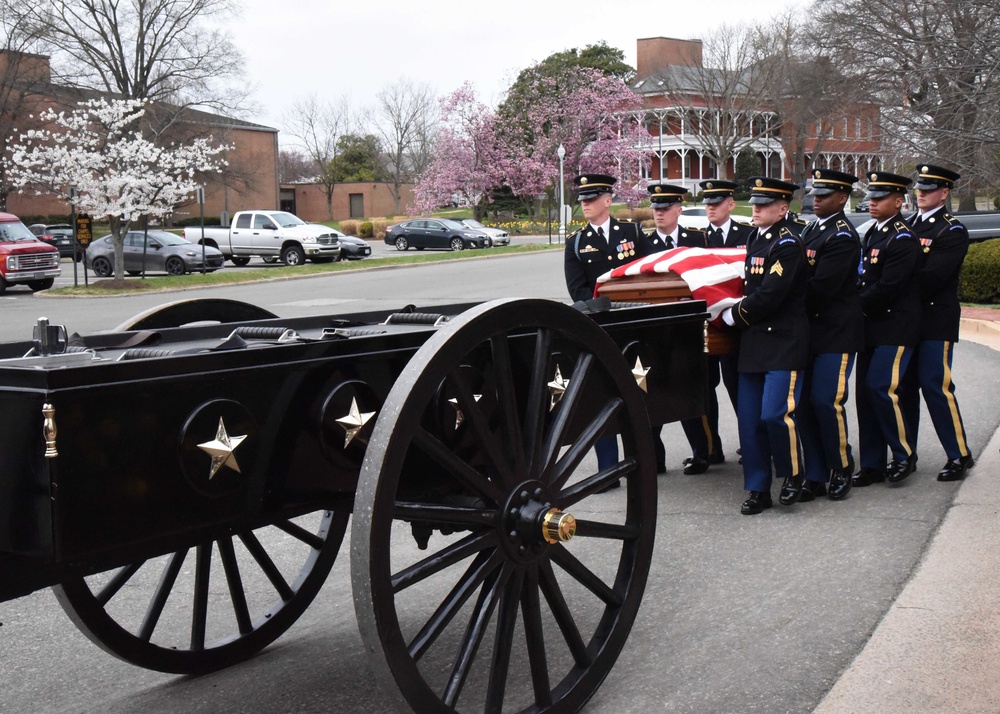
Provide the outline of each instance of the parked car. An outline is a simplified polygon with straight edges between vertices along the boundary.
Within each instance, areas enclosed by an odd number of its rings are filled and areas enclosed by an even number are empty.
[[[854,208],[854,212],[861,213],[867,213],[869,209],[870,202],[867,197],[862,197],[857,203]]]
[[[348,236],[339,232],[335,232],[340,242],[341,252],[338,260],[356,260],[371,256],[372,249],[368,242],[360,238],[353,236]]]
[[[678,220],[678,224],[686,228],[692,228],[702,230],[706,229],[710,224],[705,207],[684,207]]]
[[[73,227],[68,224],[32,224],[28,228],[38,239],[56,247],[61,257],[75,257],[78,261],[82,259],[84,248],[81,244],[75,252],[73,241]]]
[[[25,284],[34,292],[50,289],[61,272],[59,253],[55,247],[39,240],[15,215],[0,212],[0,295],[11,285]]]
[[[316,263],[334,262],[340,255],[338,232],[324,225],[307,223],[289,212],[260,210],[256,211],[239,211],[234,215],[231,227],[204,228],[191,226],[184,229],[184,237],[192,243],[200,244],[203,239],[206,244],[217,248],[237,266],[246,266],[253,256],[276,257],[289,266],[301,265],[307,258]]]
[[[491,238],[491,245],[498,246],[509,245],[510,241],[509,233],[498,228],[490,227],[485,226],[475,219],[462,219],[460,222],[468,228],[486,233]]]
[[[388,245],[395,245],[397,250],[404,251],[411,247],[421,250],[426,248],[458,251],[468,248],[486,248],[489,244],[490,238],[486,233],[471,229],[457,221],[449,219],[430,219],[423,218],[405,221],[387,228],[384,241]]]
[[[147,233],[146,246],[144,252],[144,231],[129,231],[124,238],[124,268],[127,273],[134,276],[142,273],[145,265],[145,272],[165,272],[171,275],[182,275],[188,272],[197,272],[202,270],[202,246],[194,244],[175,234],[165,231],[154,230]],[[91,243],[86,250],[86,263],[98,277],[111,277],[114,273],[114,245],[112,236],[107,236]],[[220,250],[209,246],[204,247],[206,270],[211,273],[223,267],[225,258]]]

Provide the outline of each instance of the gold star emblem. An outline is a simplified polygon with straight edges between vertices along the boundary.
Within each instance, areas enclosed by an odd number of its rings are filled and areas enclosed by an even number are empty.
[[[650,370],[651,369],[642,365],[640,357],[637,356],[634,368],[633,368],[632,373],[638,385],[644,392],[648,392],[647,383],[647,375]]]
[[[562,378],[560,367],[557,364],[554,379],[547,384],[550,394],[550,411],[552,411],[562,398],[569,384],[570,380]]]
[[[464,415],[460,407],[459,407],[457,398],[451,398],[447,401],[455,408],[456,413],[455,426],[456,431],[464,421]],[[476,403],[482,398],[482,394],[473,394],[474,400]]]
[[[361,413],[356,398],[353,398],[349,413],[343,417],[336,420],[345,430],[345,439],[344,446],[345,450],[369,420],[374,416],[375,412]]]
[[[209,479],[210,481],[222,467],[226,466],[239,473],[241,472],[234,452],[247,436],[229,436],[221,416],[216,436],[213,441],[198,444],[198,447],[211,456],[211,465]]]

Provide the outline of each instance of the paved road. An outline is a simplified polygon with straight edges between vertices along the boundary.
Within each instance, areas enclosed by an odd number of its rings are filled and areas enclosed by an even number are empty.
[[[669,461],[677,465],[659,480],[657,543],[643,609],[620,660],[587,712],[811,712],[853,660],[914,571],[960,485],[937,483],[933,477],[944,458],[925,413],[921,422],[919,471],[898,487],[875,486],[856,490],[843,502],[820,501],[771,510],[750,519],[737,513],[743,497],[740,469],[734,460],[735,420],[720,389],[723,406],[722,439],[731,460],[701,476],[682,476],[679,464],[687,449],[676,424],[663,429]],[[48,591],[0,605],[0,679],[4,684],[0,712],[210,712],[231,711],[364,712],[385,709],[389,703],[366,668],[353,610],[346,557],[341,558],[320,596],[295,627],[274,646],[250,662],[210,676],[189,679],[143,671],[110,658],[78,634]],[[514,295],[563,296],[558,253],[344,275],[216,290],[211,293],[254,301],[286,315],[361,309],[411,302],[430,304]],[[978,455],[1000,423],[1000,406],[991,389],[978,389],[973,385],[995,385],[1000,377],[1000,360],[988,348],[962,341],[956,350],[955,369],[972,449]],[[0,339],[24,335],[40,307],[80,331],[113,325],[164,295],[94,300],[16,300],[4,305]],[[621,508],[616,493],[605,496],[609,512]]]

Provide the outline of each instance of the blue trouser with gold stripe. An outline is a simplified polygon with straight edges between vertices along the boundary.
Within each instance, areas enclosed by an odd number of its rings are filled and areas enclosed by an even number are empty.
[[[859,429],[860,467],[882,470],[886,467],[886,447],[890,449],[893,459],[902,461],[908,458],[912,452],[907,422],[900,407],[898,391],[914,350],[908,347],[891,345],[882,345],[866,351],[859,356],[856,392],[856,401]]]
[[[802,391],[800,372],[783,370],[761,373],[739,373],[738,424],[743,463],[745,490],[769,492],[772,478],[772,463],[775,478],[783,479],[803,473],[800,455],[800,446],[795,421],[795,413]]]
[[[802,444],[805,464],[805,476],[807,480],[825,483],[829,480],[830,470],[848,468],[854,463],[848,438],[848,431],[845,406],[849,395],[849,380],[855,361],[855,355],[843,353],[823,353],[811,357],[812,361],[804,376],[802,399],[796,417]]]
[[[938,437],[949,460],[957,460],[970,454],[963,422],[955,394],[955,386],[952,380],[952,364],[954,343],[948,341],[926,340],[920,343],[914,356],[915,365],[911,364],[910,369],[916,368],[917,381]],[[919,401],[914,394],[915,410],[919,415]],[[914,416],[907,424],[918,424],[918,417]]]

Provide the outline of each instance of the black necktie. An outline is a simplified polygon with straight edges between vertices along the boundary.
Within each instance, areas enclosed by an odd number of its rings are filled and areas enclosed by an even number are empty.
[[[602,227],[598,227],[597,229],[597,233],[600,238],[605,239],[606,239],[606,237]]]
[[[725,240],[723,236],[721,228],[713,227],[710,231],[709,243],[714,247],[720,247],[724,245]]]
[[[913,221],[912,226],[912,228],[916,228],[921,224],[922,220],[922,216],[919,214],[917,214]]]
[[[664,241],[666,249],[671,249],[674,247],[672,237],[669,235],[664,237]]]

